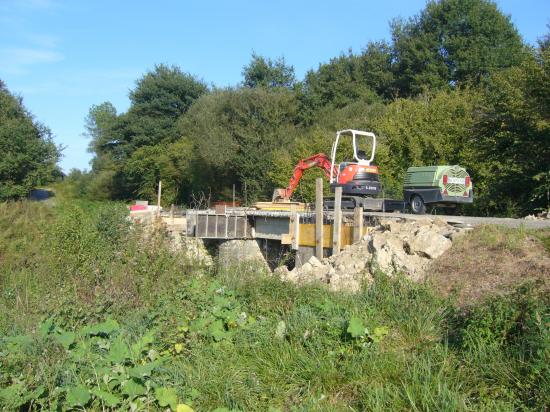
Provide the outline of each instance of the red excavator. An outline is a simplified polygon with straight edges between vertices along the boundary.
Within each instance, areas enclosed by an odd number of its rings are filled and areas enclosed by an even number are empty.
[[[314,167],[318,167],[322,169],[329,180],[332,192],[338,186],[342,187],[343,201],[348,207],[363,206],[367,197],[373,197],[380,193],[379,171],[377,166],[372,165],[376,148],[376,137],[374,133],[348,129],[337,132],[332,148],[330,160],[325,153],[320,153],[299,161],[295,168],[287,188],[274,189],[273,202],[288,202],[299,182],[305,170]],[[336,163],[337,148],[342,135],[350,135],[352,140],[353,154],[353,160]],[[372,141],[372,149],[369,159],[364,151],[358,149],[359,144],[358,137],[364,137],[368,146],[370,137]]]

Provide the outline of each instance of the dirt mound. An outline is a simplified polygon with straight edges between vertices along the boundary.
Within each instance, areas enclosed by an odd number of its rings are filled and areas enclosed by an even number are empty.
[[[397,273],[404,273],[412,279],[417,281],[423,279],[426,268],[432,259],[436,259],[451,247],[452,243],[464,230],[452,227],[442,220],[426,218],[418,221],[391,220],[383,221],[359,242],[346,248],[339,253],[321,261],[314,257],[301,267],[288,271],[285,266],[276,270],[283,280],[299,284],[318,282],[325,284],[332,290],[355,292],[359,291],[362,283],[371,281],[373,271],[380,270],[391,276]]]
[[[500,228],[496,226],[481,226],[454,243],[452,248],[440,258],[431,262],[427,270],[427,280],[434,284],[437,289],[445,294],[456,294],[459,302],[464,305],[478,301],[490,295],[508,293],[513,291],[520,285],[533,280],[538,283],[537,288],[550,289],[550,256],[540,241],[521,230]]]

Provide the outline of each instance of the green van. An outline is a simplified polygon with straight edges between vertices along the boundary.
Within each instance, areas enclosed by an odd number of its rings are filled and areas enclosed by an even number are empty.
[[[426,205],[431,204],[443,206],[451,206],[460,203],[473,203],[473,184],[469,175],[465,169],[457,165],[447,165],[445,166],[435,166],[413,167],[408,168],[405,177],[403,189],[404,200],[410,207],[413,213],[418,214],[422,214],[426,212]]]

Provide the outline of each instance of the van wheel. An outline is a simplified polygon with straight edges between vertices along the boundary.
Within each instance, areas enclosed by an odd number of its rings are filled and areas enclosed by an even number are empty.
[[[415,214],[425,214],[426,212],[426,206],[421,196],[417,195],[414,195],[411,199],[410,203],[412,212]]]

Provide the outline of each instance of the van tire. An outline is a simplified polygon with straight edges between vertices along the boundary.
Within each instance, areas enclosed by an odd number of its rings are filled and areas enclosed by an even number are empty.
[[[419,195],[413,195],[411,198],[410,203],[411,209],[414,214],[425,214],[426,212],[426,206],[421,196]]]

